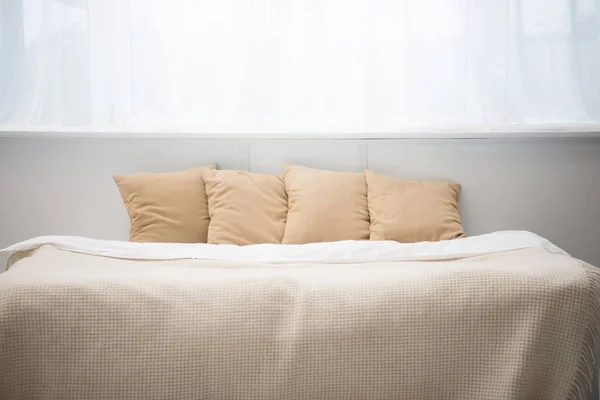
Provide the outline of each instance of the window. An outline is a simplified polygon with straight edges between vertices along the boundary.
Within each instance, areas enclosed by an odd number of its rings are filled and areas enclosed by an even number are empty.
[[[539,125],[600,124],[600,0],[168,0],[3,0],[0,4],[0,126],[3,130],[76,128],[85,131],[194,132],[219,133],[390,133],[425,127],[452,128],[517,126],[526,129]]]

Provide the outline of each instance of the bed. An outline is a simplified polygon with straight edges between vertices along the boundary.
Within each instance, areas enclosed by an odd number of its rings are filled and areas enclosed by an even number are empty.
[[[446,241],[405,244],[389,241],[346,241],[297,245],[266,244],[245,246],[198,244],[137,243],[56,236],[35,238],[2,250],[11,255],[7,271],[0,276],[0,399],[146,399],[458,399],[541,399],[545,400],[584,399],[591,390],[595,369],[595,348],[600,330],[600,270],[572,257],[543,238],[525,231],[507,231]]]

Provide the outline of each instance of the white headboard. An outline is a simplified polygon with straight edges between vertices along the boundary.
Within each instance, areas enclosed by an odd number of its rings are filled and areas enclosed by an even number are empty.
[[[35,236],[49,234],[79,235],[106,239],[126,239],[128,235],[128,219],[112,178],[114,174],[173,171],[217,161],[222,169],[234,168],[264,173],[280,173],[285,163],[295,163],[314,167],[345,171],[362,171],[367,168],[382,173],[410,179],[450,180],[463,184],[460,203],[461,213],[467,234],[472,235],[504,229],[525,229],[541,234],[575,256],[600,266],[600,138],[526,139],[391,139],[387,140],[249,139],[14,138],[0,137],[0,247]]]

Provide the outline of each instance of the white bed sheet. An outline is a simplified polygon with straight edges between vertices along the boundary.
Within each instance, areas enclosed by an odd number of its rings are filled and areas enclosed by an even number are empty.
[[[528,231],[500,231],[488,234],[440,242],[400,243],[392,241],[347,241],[293,245],[267,244],[245,246],[204,244],[141,243],[101,240],[70,236],[43,236],[24,241],[0,250],[0,254],[5,253],[10,254],[20,251],[30,250],[48,244],[57,248],[80,253],[130,259],[207,259],[264,263],[351,263],[385,261],[433,260],[466,257],[533,247],[542,247],[553,253],[568,254],[542,237]]]

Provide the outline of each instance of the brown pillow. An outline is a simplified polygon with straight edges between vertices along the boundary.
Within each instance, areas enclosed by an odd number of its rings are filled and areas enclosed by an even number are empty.
[[[458,202],[461,186],[455,183],[435,182],[419,182],[403,180],[375,174],[370,171],[365,171],[368,188],[368,203],[371,222],[370,233],[370,240],[394,240],[400,242],[438,241],[459,238],[465,236],[458,211]]]
[[[209,221],[207,201],[203,178],[203,173],[216,168],[215,164],[204,166],[179,172],[165,173],[145,173],[113,177],[117,185],[130,218],[130,241],[137,242],[167,242],[190,243],[206,243]]]
[[[369,238],[369,220],[367,200],[367,188],[364,174],[320,170],[297,166],[285,166],[284,171],[284,179],[289,201],[289,208],[283,243],[292,244],[347,240],[365,240]]]
[[[234,170],[221,170],[205,174],[206,190],[208,198],[209,214],[211,219],[208,232],[208,243],[219,244],[231,244],[244,245],[266,243],[281,243],[285,226],[287,214],[287,197],[282,177],[277,176],[260,174]]]

